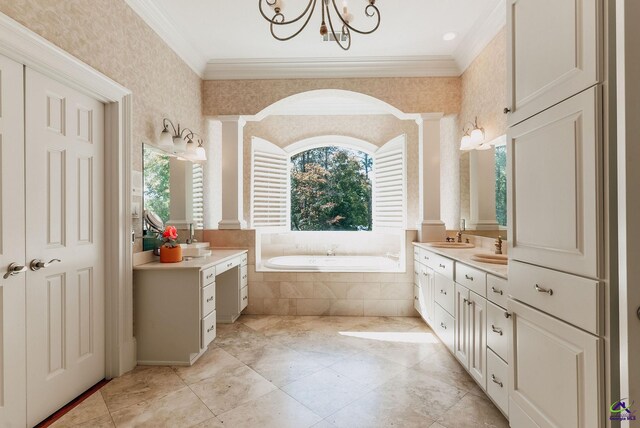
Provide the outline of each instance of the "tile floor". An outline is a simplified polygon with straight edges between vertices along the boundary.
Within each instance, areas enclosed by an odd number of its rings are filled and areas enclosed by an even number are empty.
[[[226,427],[231,428],[254,427],[266,428],[387,427],[463,428],[468,427],[508,427],[508,422],[419,318],[369,317],[310,317],[243,316],[233,325],[218,325],[218,336],[198,362],[191,367],[138,367],[133,371],[109,383],[55,423],[53,427]]]

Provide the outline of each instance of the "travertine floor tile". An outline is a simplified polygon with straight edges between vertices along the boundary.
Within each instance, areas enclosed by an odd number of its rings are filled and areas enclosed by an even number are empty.
[[[247,403],[219,416],[225,427],[242,428],[302,428],[311,427],[323,419],[295,400],[280,390],[276,390],[262,397]]]
[[[123,427],[148,427],[152,428],[161,427],[189,427],[204,421],[212,417],[212,413],[192,391],[187,387],[175,392],[170,394],[160,399],[142,402],[122,409],[112,413],[113,420],[118,428]]]
[[[87,398],[81,403],[66,414],[52,425],[52,427],[59,428],[76,426],[88,421],[107,416],[110,422],[109,412],[100,392],[99,390]]]
[[[355,381],[359,384],[367,388],[372,389],[384,383],[393,377],[408,369],[401,365],[390,361],[384,358],[366,352],[362,352],[352,357],[343,359],[329,367],[337,372]]]
[[[213,348],[200,357],[193,366],[178,367],[174,367],[174,370],[186,384],[192,384],[216,375],[222,372],[240,367],[245,364],[231,355],[221,348]]]
[[[490,428],[509,428],[508,422],[500,412],[488,398],[479,396],[472,394],[467,394],[461,401],[451,408],[442,416],[437,421],[446,428],[475,428],[479,426]]]

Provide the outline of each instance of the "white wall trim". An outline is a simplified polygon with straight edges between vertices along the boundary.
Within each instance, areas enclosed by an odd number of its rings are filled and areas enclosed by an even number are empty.
[[[506,3],[500,0],[497,5],[485,20],[479,20],[474,28],[462,39],[454,55],[461,76],[466,70],[506,24]]]
[[[125,0],[128,5],[137,13],[171,49],[202,79],[207,63],[206,56],[193,47],[194,46],[173,23],[168,19],[160,8],[151,0]]]
[[[132,333],[132,262],[130,202],[132,119],[130,91],[0,12],[0,53],[47,76],[97,99],[105,103],[105,175],[110,179],[105,181],[105,227],[105,255],[106,366],[106,377],[115,377],[135,367],[135,340]]]
[[[383,111],[394,116],[399,119],[404,120],[420,120],[422,116],[416,113],[406,113],[380,99],[354,91],[331,89],[322,89],[320,90],[315,90],[298,93],[282,99],[272,104],[253,116],[244,116],[245,121],[260,121],[269,116],[278,114],[284,106],[301,102],[307,102],[311,100],[331,98],[338,99],[348,99],[353,100],[363,105],[370,105],[378,111]]]
[[[355,150],[362,151],[372,156],[379,147],[367,141],[353,137],[342,135],[325,135],[307,138],[291,144],[282,149],[290,155],[288,156],[293,156],[299,153],[312,149],[322,147],[335,146],[346,147]]]
[[[208,61],[203,77],[206,80],[270,79],[319,78],[356,78],[409,77],[456,77],[462,74],[455,59],[450,56],[416,56],[414,57],[366,57],[354,59],[350,58],[309,58],[305,59],[297,58],[259,59],[227,59]]]

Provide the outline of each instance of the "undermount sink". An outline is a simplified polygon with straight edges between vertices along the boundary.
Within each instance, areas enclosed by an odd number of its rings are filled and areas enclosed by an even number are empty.
[[[470,243],[447,242],[431,242],[426,245],[436,248],[462,249],[476,248],[475,247],[475,245]]]
[[[209,250],[210,244],[206,242],[195,242],[197,243],[185,244],[180,244],[182,251],[183,257],[203,257],[211,255],[211,250]]]
[[[504,265],[508,265],[508,257],[505,255],[480,254],[476,254],[471,257],[472,260],[480,262],[493,264]]]

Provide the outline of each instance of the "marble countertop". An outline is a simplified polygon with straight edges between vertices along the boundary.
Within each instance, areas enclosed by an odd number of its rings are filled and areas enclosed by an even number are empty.
[[[162,263],[157,260],[155,261],[134,266],[133,270],[156,270],[179,269],[203,269],[223,263],[229,260],[247,253],[247,250],[229,249],[213,249],[210,256],[193,258],[189,260],[176,263]]]
[[[460,249],[438,248],[430,246],[426,243],[422,243],[414,242],[413,245],[443,256],[450,258],[499,277],[507,279],[508,277],[508,265],[502,265],[479,262],[471,259],[472,256],[476,254],[484,254],[491,255],[495,253],[489,251],[485,248],[479,247],[464,249]]]

